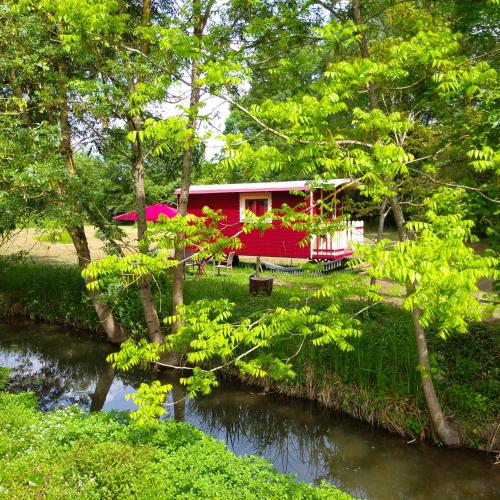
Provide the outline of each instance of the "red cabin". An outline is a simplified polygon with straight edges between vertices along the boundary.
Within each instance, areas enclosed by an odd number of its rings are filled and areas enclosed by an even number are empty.
[[[309,185],[310,181],[288,181],[284,182],[269,182],[211,185],[191,185],[189,193],[188,212],[197,216],[202,216],[202,207],[207,206],[214,210],[221,209],[223,214],[227,217],[223,231],[227,236],[232,236],[240,230],[245,212],[250,211],[260,216],[285,204],[291,207],[301,204],[300,210],[306,209],[316,214],[316,201],[324,196],[330,196],[333,191],[314,188]],[[257,231],[239,235],[244,247],[235,253],[245,256],[264,256],[268,257],[335,260],[352,256],[351,243],[363,241],[363,221],[348,221],[346,229],[324,236],[317,237],[313,235],[309,245],[300,247],[298,243],[306,237],[306,232],[283,228],[278,221],[273,223],[274,228],[268,230],[262,235]],[[337,193],[336,216],[343,213],[343,197],[350,179],[335,179],[327,182],[335,191],[342,187]],[[175,194],[180,195],[180,189],[176,189]],[[306,196],[296,192],[307,192]]]

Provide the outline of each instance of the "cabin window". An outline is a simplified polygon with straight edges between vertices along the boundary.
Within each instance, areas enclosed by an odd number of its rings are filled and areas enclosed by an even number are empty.
[[[240,221],[244,221],[245,213],[249,211],[253,213],[258,216],[261,216],[272,210],[272,201],[270,193],[250,193],[246,194],[240,194]]]

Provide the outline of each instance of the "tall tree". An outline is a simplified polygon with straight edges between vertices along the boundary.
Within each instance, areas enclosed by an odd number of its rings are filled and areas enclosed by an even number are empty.
[[[50,130],[54,141],[59,142],[59,158],[49,157],[32,165],[24,164],[27,172],[36,167],[45,179],[53,173],[55,182],[51,182],[52,198],[46,190],[48,186],[39,186],[41,192],[27,194],[33,190],[24,188],[27,197],[38,198],[38,209],[45,203],[44,212],[48,212],[66,226],[74,244],[80,268],[85,269],[91,261],[90,254],[83,224],[88,220],[88,215],[78,200],[78,194],[74,191],[75,179],[78,175],[72,144],[72,126],[70,114],[68,82],[73,74],[82,74],[89,69],[88,61],[81,53],[70,55],[61,47],[60,38],[62,34],[59,26],[65,23],[57,2],[48,2],[39,6],[28,1],[24,2],[7,2],[3,11],[5,32],[10,31],[14,43],[3,53],[2,64],[9,69],[6,92],[15,97],[18,107],[18,119],[12,124],[25,136],[40,137],[40,130]],[[127,338],[127,333],[116,320],[110,308],[99,293],[91,292],[90,297],[102,326],[111,342],[120,343]],[[32,52],[26,54],[25,47],[31,47]]]
[[[247,108],[238,101],[231,102],[235,109],[255,122],[267,136],[274,136],[268,145],[252,147],[251,139],[244,135],[230,137],[230,145],[238,144],[238,148],[228,148],[228,164],[264,165],[268,172],[277,166],[283,171],[290,168],[289,158],[294,158],[295,166],[320,178],[349,175],[360,180],[365,194],[381,202],[388,198],[402,243],[407,244],[418,234],[408,230],[405,219],[403,187],[412,176],[435,179],[425,172],[436,171],[443,160],[442,152],[449,147],[443,140],[442,132],[447,131],[446,140],[461,148],[463,156],[467,152],[457,138],[460,133],[472,131],[463,115],[491,103],[495,98],[496,72],[483,61],[478,61],[476,57],[464,58],[461,53],[460,36],[451,32],[438,13],[421,9],[418,2],[362,2],[354,0],[350,4],[318,2],[328,10],[333,21],[324,24],[318,44],[318,50],[330,49],[331,59],[325,70],[291,98],[276,100],[266,99]],[[456,445],[460,438],[444,417],[431,380],[426,334],[422,320],[423,310],[415,302],[410,309],[413,321],[423,389],[436,433],[445,444]],[[476,128],[467,143],[469,154],[484,162],[484,169],[495,169],[493,155],[488,149],[473,147],[475,141],[482,142],[482,133]],[[409,301],[418,292],[411,280],[406,282]],[[440,181],[427,184],[427,190],[436,189]],[[280,67],[286,68],[288,61],[277,60]],[[455,102],[459,113],[449,108]],[[447,127],[452,115],[454,128]],[[280,70],[270,77],[280,78]],[[356,44],[359,50],[357,54],[352,50]],[[487,266],[481,270],[487,275]],[[418,204],[423,202],[421,195]]]
[[[146,253],[148,252],[148,246],[146,238],[147,226],[146,213],[145,172],[141,136],[143,121],[140,113],[131,111],[127,119],[132,136],[131,164],[134,182],[135,199],[137,210],[137,237],[140,250]],[[151,342],[164,343],[164,337],[155,304],[150,282],[148,276],[141,276],[138,281],[139,292],[143,308],[145,319]],[[141,25],[145,28],[149,27],[151,20],[151,0],[143,0]],[[130,91],[132,96],[137,93],[137,88],[142,82],[139,75],[131,74]],[[147,57],[149,50],[149,44],[145,38],[139,42],[139,48],[143,55]]]
[[[178,209],[182,217],[187,215],[189,192],[191,181],[193,157],[196,142],[196,131],[199,119],[198,117],[201,94],[200,82],[201,74],[201,63],[200,56],[204,50],[204,32],[212,12],[215,1],[211,0],[204,2],[200,0],[192,0],[191,5],[190,18],[192,22],[192,30],[197,50],[190,61],[189,92],[190,92],[188,114],[186,125],[185,141],[183,146],[184,152],[182,160],[181,181]],[[183,265],[179,265],[173,271],[173,313],[175,314],[178,309],[184,302],[184,278]],[[184,246],[178,242],[175,248],[174,259],[180,262],[184,262]],[[175,321],[172,327],[174,332],[180,325]]]

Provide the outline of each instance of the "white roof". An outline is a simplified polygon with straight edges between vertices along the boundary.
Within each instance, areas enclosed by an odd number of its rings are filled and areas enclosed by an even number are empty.
[[[331,185],[336,187],[351,181],[353,179],[347,178],[341,179],[332,179],[320,182],[308,180],[296,181],[270,182],[223,184],[191,185],[189,192],[193,194],[223,193],[238,192],[262,192],[285,191],[306,191],[311,189],[310,184],[316,182],[320,185]],[[174,194],[180,194],[180,189],[176,189]]]

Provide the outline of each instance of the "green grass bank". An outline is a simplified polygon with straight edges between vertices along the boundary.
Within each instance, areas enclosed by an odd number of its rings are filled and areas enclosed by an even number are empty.
[[[407,313],[395,306],[380,304],[360,314],[363,336],[353,340],[354,351],[344,352],[333,346],[301,350],[297,379],[291,384],[278,384],[265,380],[251,381],[274,391],[293,396],[309,398],[363,420],[411,438],[433,437],[421,391],[411,322]],[[498,323],[471,324],[469,334],[452,336],[445,342],[429,332],[429,343],[434,381],[446,414],[460,430],[467,446],[493,451],[499,447],[498,425],[500,413],[500,339]],[[0,294],[1,308],[4,315],[26,315],[46,321],[97,330],[98,324],[92,307],[87,301],[83,284],[76,266],[22,263],[18,264],[3,261],[0,270]],[[261,311],[278,306],[287,306],[292,296],[306,296],[326,280],[350,279],[348,273],[335,273],[326,278],[306,278],[277,276],[272,297],[251,297],[248,292],[248,277],[251,271],[244,268],[225,276],[189,277],[186,283],[186,303],[203,298],[227,298],[236,303],[236,315],[257,314]],[[143,334],[142,307],[136,294],[110,290],[109,298],[114,304],[115,313],[134,335]],[[166,277],[157,296],[157,306],[164,317],[170,313],[170,281]],[[284,356],[293,351],[294,345],[279,346]],[[361,305],[349,302],[345,307],[357,311]]]
[[[239,458],[226,449],[225,445],[208,436],[192,425],[168,420],[141,427],[131,422],[124,413],[102,413],[87,414],[75,407],[43,413],[36,409],[37,402],[32,393],[11,394],[2,391],[8,371],[0,368],[0,498],[69,498],[92,499],[112,498],[121,499],[199,499],[226,498],[230,499],[279,498],[302,499],[348,499],[353,498],[326,483],[318,487],[296,481],[292,476],[278,473],[271,464],[258,457]]]

